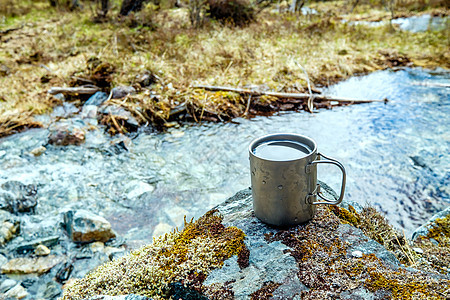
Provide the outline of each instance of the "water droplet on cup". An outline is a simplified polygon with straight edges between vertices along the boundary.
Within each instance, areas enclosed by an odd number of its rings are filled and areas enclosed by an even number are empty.
[[[283,187],[284,186],[280,185],[278,187],[279,190],[283,189]]]
[[[266,184],[266,181],[262,181],[262,184]]]

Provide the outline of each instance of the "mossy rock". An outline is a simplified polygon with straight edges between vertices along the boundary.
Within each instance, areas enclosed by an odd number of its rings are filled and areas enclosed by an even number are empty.
[[[182,294],[193,295],[199,299],[266,299],[272,297],[276,299],[328,299],[333,298],[382,299],[444,299],[450,288],[450,276],[425,269],[414,269],[402,263],[396,252],[399,248],[408,249],[409,241],[399,241],[399,236],[392,240],[386,240],[394,230],[381,215],[371,207],[358,212],[350,205],[346,208],[340,207],[318,206],[316,215],[311,221],[291,228],[279,228],[268,226],[257,219],[253,213],[251,190],[242,190],[195,222],[189,222],[181,232],[177,231],[155,240],[152,244],[144,247],[123,258],[102,266],[66,289],[63,299],[82,299],[101,294],[116,295],[137,294],[159,299],[168,299],[175,296],[173,287],[177,286],[176,297]],[[369,224],[379,226],[379,232]],[[400,242],[395,247],[394,239]]]

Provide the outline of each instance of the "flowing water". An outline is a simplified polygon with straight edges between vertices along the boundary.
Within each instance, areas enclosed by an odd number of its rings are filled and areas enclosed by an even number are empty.
[[[415,33],[429,30],[434,31],[449,30],[449,21],[448,17],[434,17],[429,14],[424,14],[424,15],[393,19],[391,23],[398,26],[402,30],[413,32]],[[363,25],[371,27],[375,27],[388,25],[390,21],[350,21],[344,20],[344,22],[347,22],[351,25]]]
[[[48,131],[44,129],[32,130],[0,140],[0,183],[12,180],[38,184],[38,204],[36,212],[22,227],[23,232],[36,235],[43,228],[51,231],[60,218],[59,212],[67,207],[88,209],[106,217],[118,233],[133,244],[148,243],[153,236],[183,224],[183,217],[198,217],[236,192],[250,185],[248,145],[254,138],[271,133],[282,132],[298,133],[312,137],[317,142],[319,151],[340,160],[347,169],[347,186],[345,198],[362,204],[369,203],[380,209],[395,226],[410,233],[435,213],[450,204],[450,103],[449,90],[450,72],[441,70],[431,72],[419,69],[408,69],[399,71],[380,71],[367,76],[351,78],[324,91],[330,95],[363,99],[389,99],[390,103],[372,103],[318,111],[313,114],[302,112],[291,112],[269,117],[260,117],[250,120],[237,118],[235,123],[190,125],[172,128],[166,133],[139,134],[125,150],[111,150],[110,142],[112,138],[106,136],[99,130],[90,132],[84,145],[63,147],[49,146],[43,155],[35,157],[29,152],[46,142]],[[339,191],[340,175],[337,168],[319,166],[319,178]]]

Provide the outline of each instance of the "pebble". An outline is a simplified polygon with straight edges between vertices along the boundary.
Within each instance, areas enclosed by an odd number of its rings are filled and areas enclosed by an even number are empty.
[[[6,299],[11,299],[9,298],[18,299],[22,299],[28,296],[28,293],[25,288],[19,284],[15,286],[7,292],[4,295]]]
[[[11,279],[7,279],[3,281],[0,286],[0,293],[4,293],[8,291],[15,286],[16,286],[17,282],[15,280]]]
[[[35,249],[34,253],[38,256],[45,256],[49,255],[51,251],[50,250],[49,248],[44,245],[40,244],[35,248]]]
[[[354,251],[350,254],[354,257],[360,258],[363,257],[363,253],[361,251],[357,250]]]
[[[4,255],[0,254],[0,267],[5,264],[8,260]]]
[[[93,253],[98,252],[100,252],[104,250],[105,246],[103,242],[97,241],[98,242],[93,242],[90,246],[91,250]]]
[[[26,258],[28,257],[21,258],[17,258],[9,260],[8,262],[1,267],[1,272],[7,274],[40,274],[45,273],[56,265],[61,262],[62,258],[52,255],[47,256],[35,258]]]
[[[412,248],[415,252],[419,254],[423,254],[424,252],[421,248],[415,247],[416,248]]]
[[[30,155],[31,154],[35,156],[39,156],[41,155],[47,150],[46,147],[42,146],[38,146],[40,147],[34,148],[34,149],[30,151]]]

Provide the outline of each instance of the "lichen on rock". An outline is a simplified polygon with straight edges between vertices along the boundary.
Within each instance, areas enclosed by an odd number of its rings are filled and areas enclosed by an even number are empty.
[[[222,217],[213,209],[195,222],[185,222],[185,228],[181,231],[175,231],[155,239],[153,243],[136,250],[125,256],[101,266],[90,273],[84,278],[74,282],[66,289],[62,299],[67,300],[88,298],[97,295],[120,295],[133,294],[151,297],[155,299],[169,298],[169,284],[173,282],[181,282],[186,285],[206,276],[210,271],[223,265],[223,261],[245,250],[244,240],[245,236],[242,230],[232,226],[226,227],[221,223]]]

